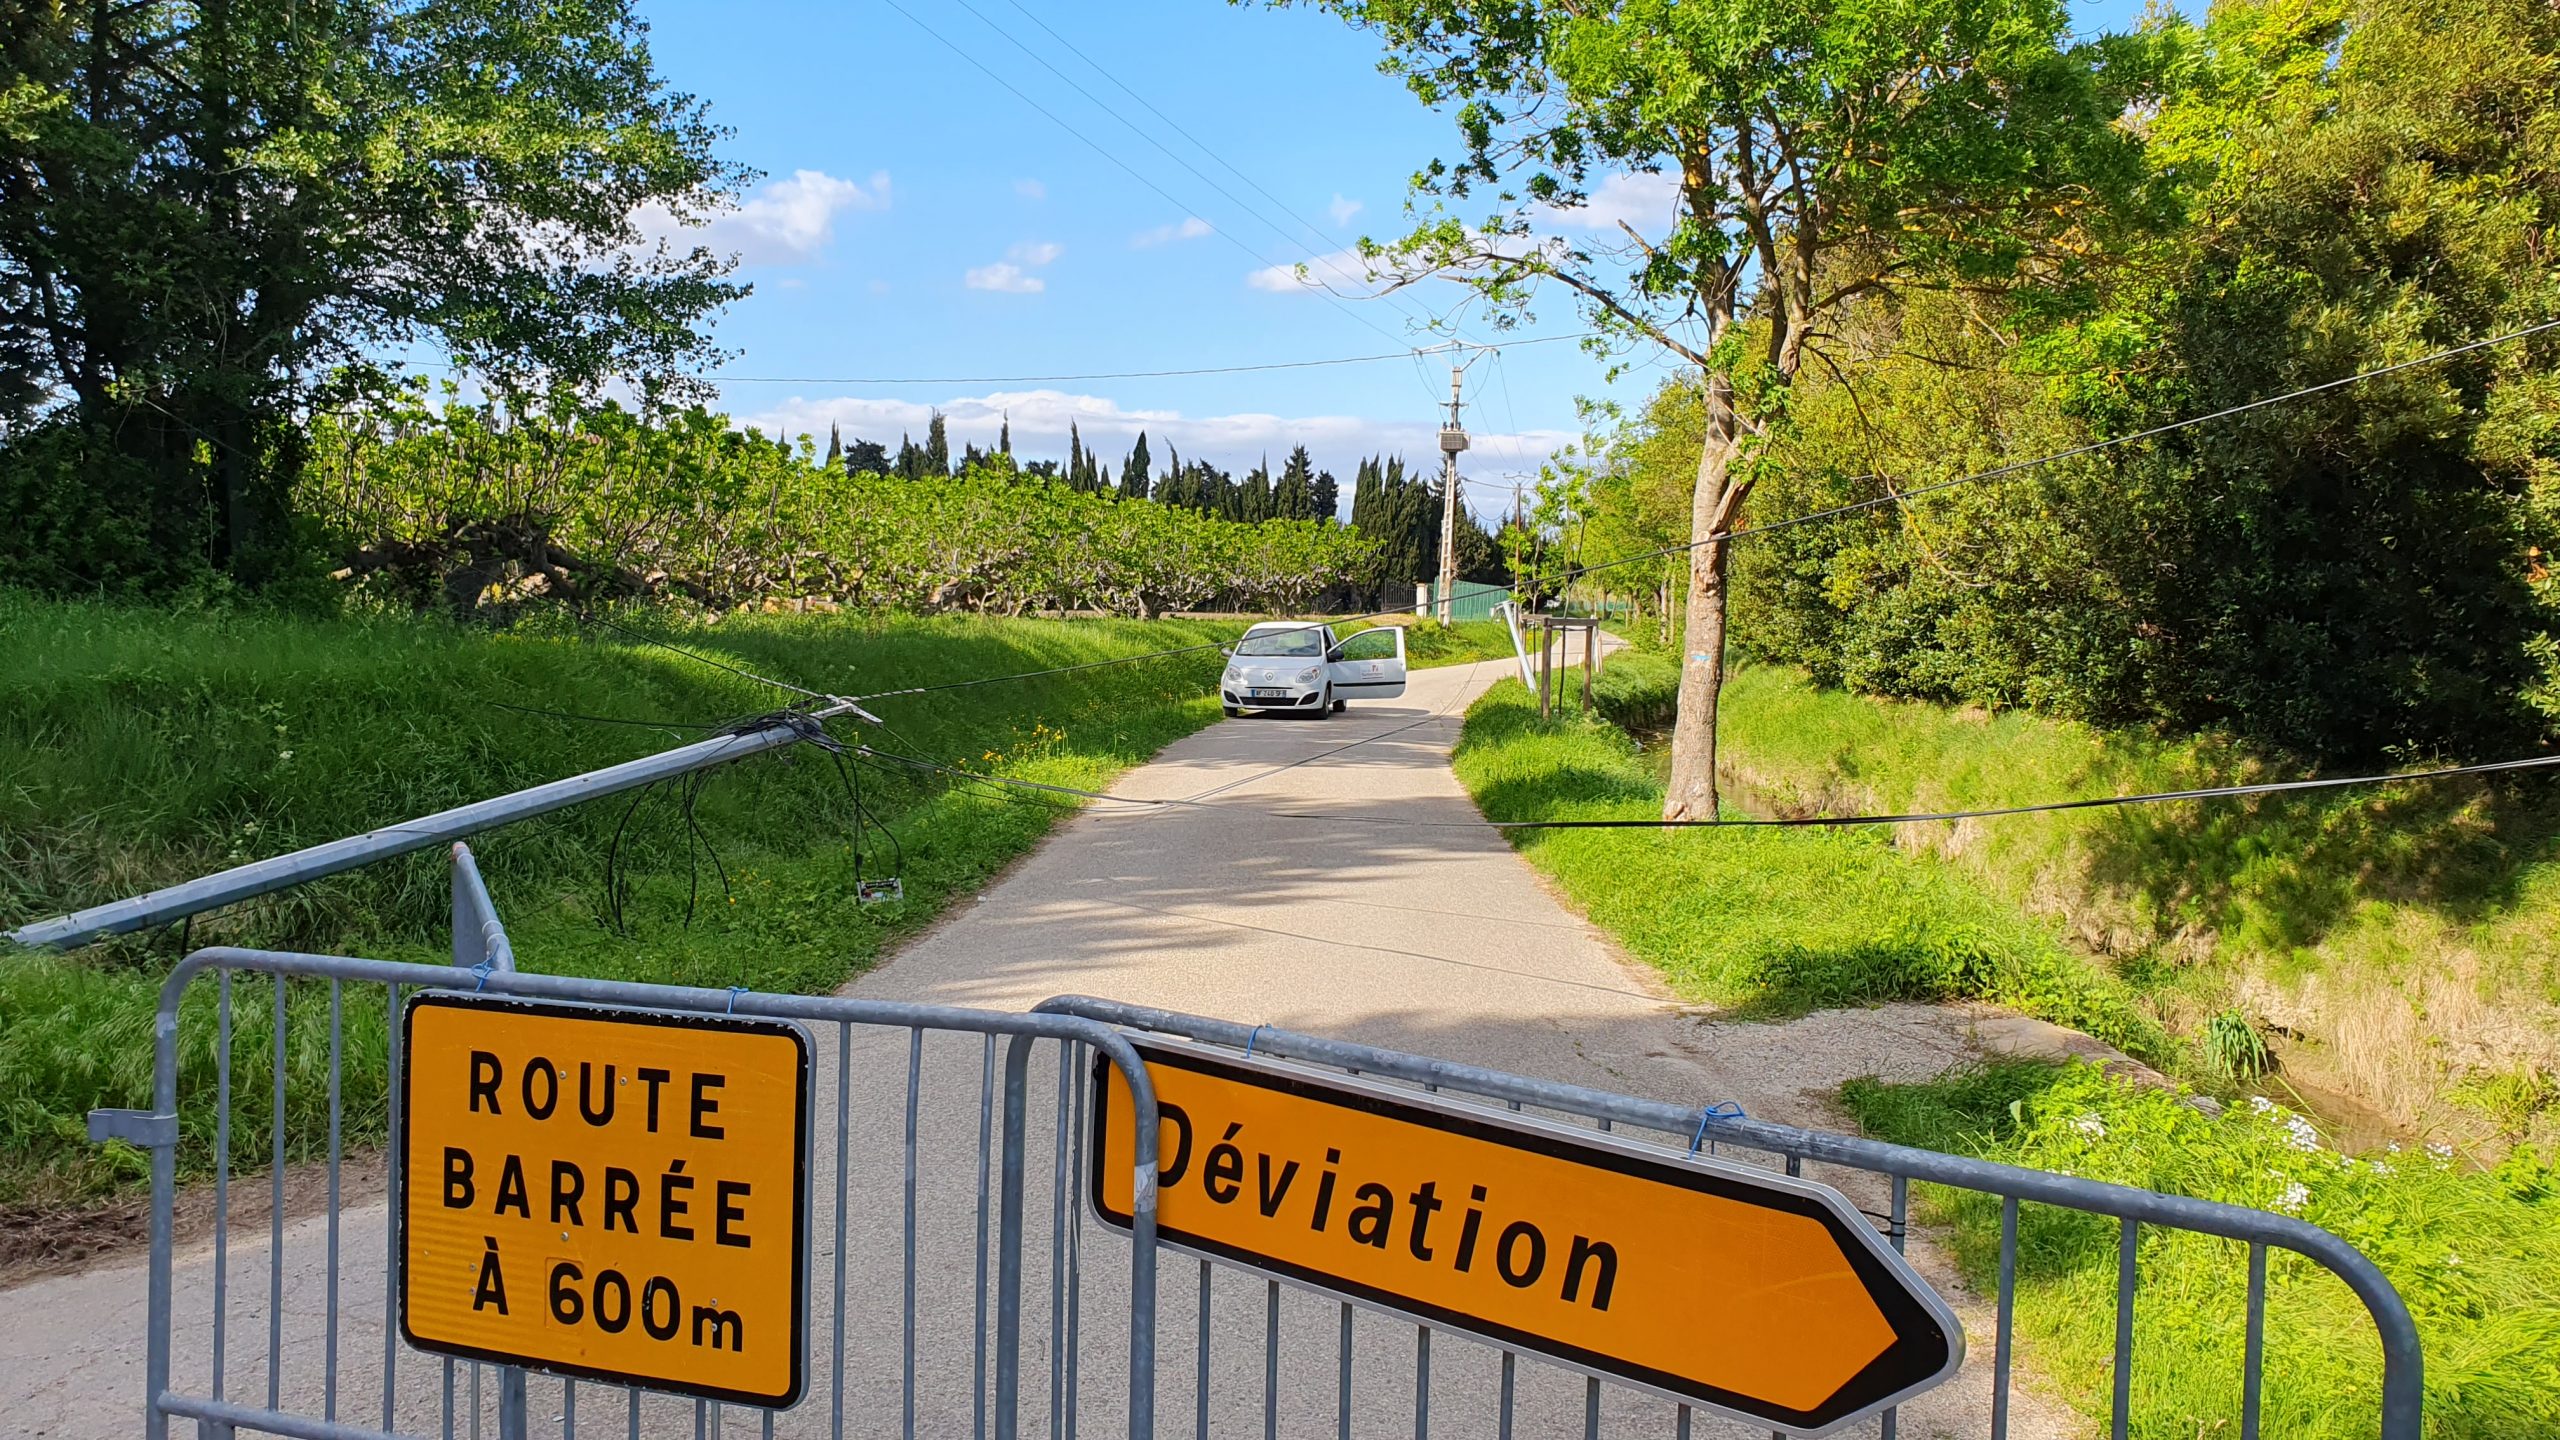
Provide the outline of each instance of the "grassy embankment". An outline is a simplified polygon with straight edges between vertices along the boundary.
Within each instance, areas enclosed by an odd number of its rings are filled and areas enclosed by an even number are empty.
[[[1980,891],[2056,925],[2077,947],[2110,960],[2179,1033],[2205,1035],[2205,1017],[2232,1008],[2273,1034],[2288,1072],[2380,1112],[2401,1126],[2463,1138],[2556,1138],[2547,1112],[2560,1087],[2560,791],[2538,774],[2504,782],[2440,781],[2284,796],[2008,818],[1904,830],[1899,843],[1936,856]],[[1727,691],[1723,761],[1756,801],[1779,813],[1993,808],[2065,797],[2174,790],[2288,776],[2224,743],[2111,733],[2021,714],[1993,716],[1821,691],[1786,669],[1742,670]]]
[[[2174,1069],[2196,1074],[2201,1057],[2157,1025],[2194,1009],[2203,982],[2170,972],[2167,957],[2137,953],[2122,973],[2077,951],[2052,898],[2094,843],[2059,821],[2035,820],[1958,827],[1926,846],[1837,831],[1522,832],[1522,851],[1685,994],[1758,1012],[1906,996],[1981,996],[2089,1029]],[[2417,1313],[2428,1353],[2431,1435],[2488,1437],[2560,1431],[2560,1185],[2538,1151],[2520,1147],[2493,1173],[2427,1150],[2351,1161],[2321,1146],[2305,1120],[2261,1102],[2233,1105],[2220,1119],[2086,1068],[2021,1065],[1923,1086],[1852,1085],[1846,1099],[1870,1131],[1890,1139],[2302,1214],[2342,1234],[2380,1262]],[[1738,676],[1726,707],[1728,755],[1758,797],[1788,809],[1993,804],[2224,774],[2207,747],[2151,747],[2015,717],[1996,721],[1820,694],[1778,671]],[[2154,1233],[2143,1242],[2134,1434],[2183,1439],[2224,1429],[2236,1418],[2244,1251],[2200,1238]],[[1541,726],[1521,691],[1505,686],[1471,711],[1458,770],[1489,815],[1656,814],[1659,769],[1621,729],[1576,719]],[[2267,1433],[2325,1437],[2370,1433],[2379,1383],[2375,1348],[2352,1296],[2308,1267],[2279,1258],[2272,1269]],[[2030,1209],[2022,1240],[2019,1324],[2030,1368],[2092,1417],[2106,1413],[2113,1325],[2114,1230],[2099,1221]],[[2281,925],[2286,887],[2333,894],[2345,887],[2287,845],[2304,836],[2388,849],[2395,807],[2432,804],[2458,816],[2466,801],[2385,793],[2251,826],[2226,817],[2192,816],[2188,835],[2164,811],[2095,823],[2130,825],[2163,876],[2180,873],[2179,854],[2224,853],[2261,862],[2188,869],[2222,876],[2222,900]],[[1642,726],[1662,719],[1674,675],[1668,662],[1642,655],[1615,662],[1602,712]],[[1980,1281],[1996,1261],[1997,1205],[1950,1193],[1923,1193],[1927,1212],[1953,1226],[1960,1258]],[[2150,901],[2160,915],[2182,914],[2183,895]],[[2128,909],[2150,894],[2129,883]]]
[[[0,597],[0,928],[660,749],[703,732],[567,720],[500,707],[511,704],[625,721],[727,722],[794,698],[605,630],[581,635],[557,618],[500,633],[401,619],[316,621],[243,614],[172,615]],[[803,992],[834,988],[1029,846],[1056,817],[1053,805],[885,768],[856,768],[863,803],[903,845],[903,860],[872,830],[863,873],[903,876],[903,904],[856,908],[850,805],[833,761],[805,746],[718,773],[699,792],[693,841],[670,789],[642,798],[620,841],[628,934],[611,925],[604,867],[629,799],[608,800],[486,836],[474,845],[524,966],[551,972]],[[139,1154],[87,1145],[82,1116],[92,1106],[146,1103],[153,996],[181,941],[175,928],[66,955],[0,957],[0,1209],[77,1202],[139,1176]],[[880,703],[895,735],[868,740],[980,771],[1090,788],[1217,716],[1214,650],[1174,658]],[[630,623],[727,662],[809,686],[856,693],[1112,658],[1232,636],[1236,623],[774,617],[692,626],[661,616]],[[394,860],[198,919],[188,939],[441,962],[449,954],[447,866],[441,850]],[[381,1015],[351,1013],[346,1060],[348,1123],[355,1144],[380,1133],[386,1060]],[[235,1076],[243,1164],[262,1158],[269,1035],[263,1002],[240,1007]],[[303,1135],[324,1099],[325,1005],[295,1005],[287,1044],[292,1129]],[[1499,626],[1414,636],[1417,664],[1477,658],[1499,638]],[[208,1079],[211,1025],[189,1024],[185,1081]],[[210,1163],[210,1134],[191,1134],[183,1154],[190,1170]]]
[[[1766,1015],[1876,999],[1988,997],[2085,1029],[2142,1056],[2157,1054],[2164,1043],[2125,989],[2072,957],[2048,928],[1974,888],[1945,866],[1899,853],[1875,832],[1743,829],[1673,834],[1638,830],[1518,831],[1518,846],[1593,916],[1688,998]],[[1653,759],[1620,727],[1572,717],[1542,724],[1530,693],[1507,682],[1472,708],[1454,763],[1484,813],[1501,818],[1641,818],[1660,814],[1662,783]],[[1611,658],[1594,695],[1600,712],[1642,723],[1664,713],[1677,675],[1668,659],[1638,654]]]

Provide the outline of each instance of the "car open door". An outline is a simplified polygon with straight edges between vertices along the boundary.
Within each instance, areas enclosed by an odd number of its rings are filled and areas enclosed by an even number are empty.
[[[1338,700],[1380,700],[1401,697],[1407,685],[1406,629],[1392,625],[1362,631],[1347,638],[1335,650],[1329,666],[1331,684]]]

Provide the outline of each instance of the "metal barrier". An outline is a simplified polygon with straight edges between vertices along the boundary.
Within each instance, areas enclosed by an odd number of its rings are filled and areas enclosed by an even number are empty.
[[[767,1435],[1075,1436],[1088,1416],[1131,1434],[1168,1433],[1352,1436],[1410,1414],[1413,1434],[1676,1434],[1728,1425],[1646,1392],[1403,1319],[1361,1318],[1353,1304],[1199,1257],[1158,1273],[1155,1087],[1129,1036],[1151,1032],[1658,1141],[1672,1157],[1702,1145],[1747,1153],[1794,1176],[1827,1166],[1842,1190],[1885,1188],[1884,1235],[1901,1249],[1913,1179],[2003,1198],[1987,1434],[2005,1440],[2012,1425],[2011,1340],[2020,1205],[2047,1204],[2120,1222],[2112,1434],[2128,1433],[2138,1234],[2149,1225],[2245,1242],[2248,1291],[2239,1437],[2258,1436],[2268,1249],[2287,1249],[2334,1273],[2365,1302],[2382,1343],[2381,1440],[2418,1440],[2421,1354],[2408,1311],[2372,1263],[2330,1233],[2283,1216],[1780,1125],[1273,1029],[1070,996],[1017,1015],[933,1005],[611,982],[521,973],[466,849],[455,846],[454,967],[222,948],[190,954],[162,987],[151,1110],[95,1112],[91,1134],[148,1149],[153,1180],[144,1434],[164,1440],[172,1418],[195,1420],[204,1440],[246,1431],[337,1440],[371,1436],[718,1435],[735,1422]],[[399,1240],[382,1209],[348,1205],[349,1131],[389,1143],[357,1171],[388,1174],[400,1144],[401,1008],[408,993],[461,988],[502,996],[799,1021],[814,1038],[818,1125],[808,1254],[811,1385],[792,1411],[754,1410],[420,1354],[404,1345],[391,1271]],[[1087,1225],[1090,1075],[1097,1055],[1128,1083],[1136,1166],[1130,1234]],[[265,1233],[232,1234],[234,1126],[265,1121]],[[174,1231],[181,1134],[212,1184],[213,1234],[181,1260]],[[349,1094],[347,1056],[358,1046],[379,1054],[389,1088]],[[1190,1363],[1157,1373],[1159,1316],[1190,1341]],[[265,1270],[264,1284],[232,1285],[235,1249]],[[323,1203],[298,1220],[288,1214],[299,1191],[319,1189]],[[252,1030],[247,1086],[234,1045]],[[1875,1429],[1892,1440],[1900,1417],[1886,1410]]]
[[[91,1137],[145,1148],[152,1176],[144,1435],[163,1440],[172,1419],[193,1420],[206,1440],[250,1432],[340,1440],[391,1435],[716,1434],[743,1418],[762,1434],[1016,1435],[1025,1422],[1059,1428],[1079,1375],[1059,1345],[1060,1328],[1022,1300],[1026,1277],[1069,1256],[1082,1151],[1069,1132],[1083,1071],[1096,1053],[1122,1068],[1143,1113],[1144,1173],[1154,1171],[1153,1091],[1130,1045],[1107,1025],[1067,1015],[1002,1014],[944,1006],[601,981],[520,973],[465,848],[455,846],[455,967],[215,947],[187,955],[163,985],[156,1024],[152,1109],[92,1112]],[[811,1384],[792,1412],[751,1411],[586,1380],[530,1379],[523,1369],[422,1355],[403,1344],[392,1272],[398,1240],[386,1209],[347,1204],[349,1175],[390,1177],[399,1146],[402,1002],[421,989],[800,1022],[814,1040],[818,1133],[810,1223]],[[1156,1248],[1136,1244],[1113,1308],[1126,1307],[1123,1389],[1129,1435],[1152,1436]],[[264,1234],[233,1233],[235,1127],[264,1120],[268,1136]],[[209,1243],[180,1261],[174,1218],[182,1133],[190,1167],[210,1171],[213,1213]],[[1024,1393],[1021,1356],[1050,1352],[1051,1391]],[[1031,1083],[1035,1048],[1056,1050],[1059,1088]],[[387,1139],[381,1155],[349,1157],[350,1116],[358,1133]],[[351,1072],[347,1056],[361,1045],[383,1060],[381,1072]],[[265,1272],[263,1286],[234,1284],[235,1254]],[[1031,1138],[1035,1122],[1054,1117],[1055,1151]],[[246,1086],[234,1040],[261,1027],[251,1042]],[[1140,1229],[1152,1236],[1155,1207],[1150,1193],[1138,1205]],[[295,1219],[295,1195],[318,1189],[319,1207]]]
[[[2238,1437],[2259,1436],[2268,1249],[2273,1246],[2306,1257],[2350,1286],[2372,1315],[2384,1357],[2379,1434],[2382,1440],[2419,1440],[2422,1355],[2413,1322],[2396,1291],[2369,1259],[2327,1230],[2274,1213],[1759,1121],[1713,1108],[1704,1111],[1319,1037],[1083,997],[1060,997],[1037,1007],[1038,1012],[1083,1017],[1126,1031],[1158,1034],[1360,1076],[1661,1142],[1672,1157],[1704,1144],[1756,1156],[1792,1176],[1829,1166],[1840,1189],[1881,1180],[1889,1194],[1884,1233],[1897,1251],[1906,1243],[1909,1182],[1918,1180],[2002,1197],[2001,1228],[1988,1435],[2005,1440],[2012,1423],[2012,1324],[2020,1205],[2037,1203],[2119,1220],[2111,1435],[2123,1440],[2131,1417],[2137,1236],[2146,1225],[2245,1242],[2248,1290]],[[1241,1335],[1245,1388],[1260,1388],[1251,1434],[1353,1434],[1354,1416],[1373,1417],[1381,1402],[1361,1399],[1355,1372],[1376,1373],[1391,1389],[1385,1409],[1409,1403],[1416,1440],[1432,1431],[1435,1389],[1469,1407],[1441,1428],[1449,1434],[1602,1434],[1605,1413],[1610,1433],[1691,1436],[1707,1419],[1651,1394],[1536,1363],[1580,1393],[1524,1418],[1524,1373],[1516,1357],[1465,1336],[1442,1335],[1477,1353],[1475,1369],[1492,1384],[1490,1397],[1445,1384],[1453,1350],[1434,1351],[1434,1330],[1412,1324],[1410,1359],[1402,1363],[1375,1342],[1355,1346],[1355,1306],[1341,1301],[1336,1332],[1311,1336],[1307,1325],[1282,1326],[1282,1282],[1254,1274],[1247,1288],[1264,1291],[1267,1321]],[[1238,1397],[1221,1393],[1214,1367],[1212,1321],[1218,1264],[1203,1258],[1196,1281],[1182,1286],[1179,1266],[1167,1272],[1166,1314],[1178,1317],[1187,1297],[1198,1317],[1190,1434],[1205,1437]],[[1331,1386],[1308,1386],[1308,1360],[1289,1341],[1319,1341],[1316,1370],[1332,1369]],[[1888,1409],[1874,1429],[1892,1440],[1899,1418]]]

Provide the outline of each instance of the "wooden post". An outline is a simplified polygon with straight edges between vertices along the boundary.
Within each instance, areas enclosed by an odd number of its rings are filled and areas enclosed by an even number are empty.
[[[1593,668],[1600,653],[1600,620],[1586,620],[1582,625],[1582,712],[1589,716],[1592,709],[1592,674],[1598,674]]]

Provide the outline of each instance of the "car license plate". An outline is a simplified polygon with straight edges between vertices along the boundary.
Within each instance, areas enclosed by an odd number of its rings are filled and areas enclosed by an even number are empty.
[[[1282,690],[1257,688],[1247,691],[1249,698],[1258,699],[1287,699],[1291,698],[1290,692]]]

